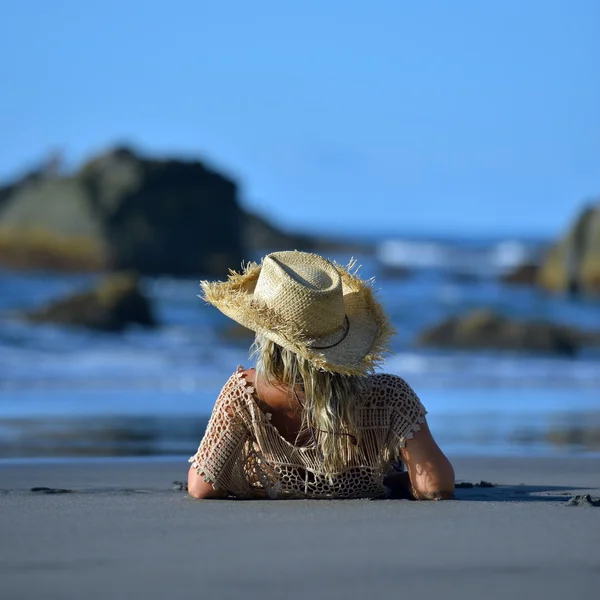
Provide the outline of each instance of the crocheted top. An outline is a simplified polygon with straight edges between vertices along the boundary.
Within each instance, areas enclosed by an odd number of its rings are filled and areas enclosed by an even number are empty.
[[[353,443],[351,436],[346,436],[348,461],[345,469],[330,476],[324,472],[322,456],[318,446],[295,446],[284,438],[270,421],[271,415],[262,411],[254,398],[255,388],[247,382],[241,365],[224,386],[217,400],[206,431],[196,454],[189,459],[196,471],[217,490],[226,490],[229,494],[243,498],[376,498],[387,497],[388,491],[382,481],[400,456],[400,450],[424,421],[426,411],[412,388],[400,377],[387,374],[368,375],[365,391],[361,394],[357,416],[357,425],[360,430],[360,444]]]

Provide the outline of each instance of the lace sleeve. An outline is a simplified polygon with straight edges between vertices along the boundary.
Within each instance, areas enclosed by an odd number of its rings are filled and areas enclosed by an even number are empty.
[[[389,440],[393,455],[399,454],[399,449],[404,447],[407,439],[412,439],[415,432],[420,430],[420,424],[425,422],[425,416],[427,412],[417,395],[408,383],[401,378],[394,376],[390,383],[391,407]]]
[[[223,388],[216,402],[206,430],[197,452],[189,460],[199,475],[203,476],[204,480],[211,483],[215,490],[225,490],[236,495],[245,495],[248,490],[248,484],[243,472],[243,449],[249,434],[248,430],[240,413],[239,388],[234,378],[238,376],[237,372],[228,381]]]

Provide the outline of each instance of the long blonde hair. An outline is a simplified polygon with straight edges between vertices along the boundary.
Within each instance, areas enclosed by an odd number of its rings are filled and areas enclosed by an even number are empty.
[[[255,358],[257,373],[270,385],[284,384],[302,405],[302,427],[297,437],[305,435],[312,439],[322,453],[325,472],[330,475],[343,469],[348,466],[349,447],[360,443],[359,431],[356,426],[356,410],[360,393],[363,388],[365,377],[345,375],[317,369],[306,359],[280,346],[258,333],[251,348],[251,354]]]

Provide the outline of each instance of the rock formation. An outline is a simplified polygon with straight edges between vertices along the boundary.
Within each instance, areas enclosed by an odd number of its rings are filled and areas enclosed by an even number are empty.
[[[541,266],[537,281],[543,288],[553,291],[579,293],[590,295],[600,295],[600,203],[590,205],[584,209],[565,236],[550,249]]]
[[[423,332],[417,339],[417,346],[466,349],[483,349],[516,350],[567,355],[575,355],[583,346],[600,344],[600,332],[585,332],[568,326],[560,325],[540,320],[526,321],[517,321],[498,314],[488,309],[478,309],[461,316],[454,316]]]
[[[539,272],[539,266],[531,263],[525,263],[516,267],[512,270],[502,275],[501,280],[504,283],[514,285],[536,285]]]
[[[136,324],[147,327],[154,327],[156,323],[151,306],[149,301],[139,289],[139,281],[137,275],[126,273],[117,273],[108,277],[95,288],[91,290],[77,293],[66,298],[55,301],[42,308],[29,312],[24,315],[27,320],[34,322],[48,322],[66,325],[81,326],[104,331],[119,332],[131,324]]]
[[[64,270],[109,270],[134,269],[144,274],[172,274],[176,275],[223,274],[230,267],[237,267],[245,256],[241,228],[242,214],[238,203],[236,182],[197,161],[158,160],[141,157],[128,148],[117,148],[90,161],[71,176],[29,176],[0,190],[0,265],[20,268],[46,268]]]

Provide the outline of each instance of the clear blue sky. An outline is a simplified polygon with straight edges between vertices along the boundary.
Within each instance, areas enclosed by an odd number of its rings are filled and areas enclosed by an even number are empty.
[[[56,147],[62,149],[72,165],[118,141],[132,142],[150,154],[177,154],[205,158],[241,179],[244,204],[289,227],[339,231],[556,234],[571,219],[584,199],[600,194],[600,3],[596,0],[368,0],[254,0],[183,1],[121,0],[4,0],[1,10],[0,63],[0,179],[18,173]]]

